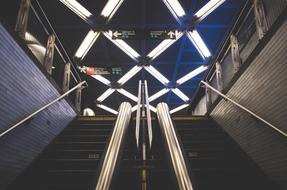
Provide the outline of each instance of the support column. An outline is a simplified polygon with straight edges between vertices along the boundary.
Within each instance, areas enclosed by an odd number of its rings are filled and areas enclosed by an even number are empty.
[[[75,107],[76,109],[80,114],[81,110],[81,99],[82,91],[82,87],[78,87],[80,88],[77,88],[76,92],[75,101]]]
[[[268,31],[268,27],[267,23],[266,16],[264,8],[264,5],[262,0],[254,0],[254,11],[256,26],[259,39],[262,39],[267,32]]]
[[[217,89],[222,92],[224,87],[224,84],[222,78],[222,68],[220,63],[218,62],[216,62],[216,73],[217,85]]]
[[[44,59],[44,66],[49,74],[51,75],[52,73],[53,60],[54,56],[55,42],[55,35],[53,34],[48,37],[47,45],[46,50],[46,51]]]
[[[71,63],[67,63],[65,64],[64,73],[63,79],[62,90],[63,92],[67,92],[69,90],[70,80],[70,71]]]
[[[26,35],[28,21],[29,13],[31,2],[31,0],[21,0],[20,8],[19,9],[17,18],[16,23],[15,30],[19,35],[22,39],[25,39],[25,33]],[[4,5],[5,4],[1,5],[4,6]]]
[[[211,90],[207,87],[205,86],[206,101],[206,110],[209,110],[210,106],[211,108],[212,101]]]
[[[237,38],[235,35],[231,35],[230,39],[231,43],[231,52],[232,60],[234,68],[234,73],[238,72],[239,69],[242,63],[242,61],[240,57],[239,48],[239,46]]]

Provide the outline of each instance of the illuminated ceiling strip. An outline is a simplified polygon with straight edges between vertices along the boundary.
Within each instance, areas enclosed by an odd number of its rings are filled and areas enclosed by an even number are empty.
[[[156,113],[157,112],[156,108],[151,105],[149,105],[149,109],[153,112]]]
[[[150,97],[148,99],[149,102],[151,102],[155,100],[165,94],[171,90],[167,88],[165,88],[161,90]]]
[[[127,97],[136,102],[138,101],[138,97],[135,96],[129,92],[121,88],[122,89],[117,89],[118,92]]]
[[[180,18],[184,17],[186,14],[184,10],[178,0],[163,0],[163,1],[170,11],[176,20],[180,23]]]
[[[171,114],[172,114],[181,110],[189,106],[189,104],[184,104],[180,106],[171,110],[170,113]]]
[[[151,111],[153,112],[156,113],[156,108],[151,105],[149,105],[150,112]],[[136,104],[133,108],[132,106],[132,112],[136,111],[138,106]],[[142,105],[139,106],[142,107]],[[145,107],[146,107],[146,106],[145,105]]]
[[[211,56],[211,54],[209,50],[205,44],[201,37],[197,31],[198,30],[195,30],[187,32],[187,35],[188,37],[194,45],[199,52],[201,56],[202,56],[204,60],[205,59]]]
[[[185,102],[189,101],[189,99],[182,91],[177,88],[172,88],[174,89],[171,89],[173,93],[174,93]]]
[[[147,56],[148,57],[152,60],[153,60],[157,57],[169,47],[173,44],[179,39],[183,36],[183,32],[177,32],[176,37],[176,39],[166,39],[161,42],[157,47],[150,52]]]
[[[75,57],[79,58],[81,60],[84,58],[87,53],[99,36],[100,34],[100,32],[95,32],[92,30],[90,30],[79,47],[75,54]]]
[[[192,71],[186,75],[182,77],[175,82],[179,85],[180,85],[184,83],[189,80],[198,75],[206,70],[207,70],[208,66],[201,66],[196,69]]]
[[[170,81],[157,70],[152,66],[150,65],[151,66],[146,66],[144,67],[146,71],[147,71],[159,81],[166,86],[167,86]]]
[[[98,102],[102,102],[112,94],[115,90],[115,89],[110,88],[104,92],[97,100]]]
[[[107,79],[105,78],[101,75],[92,75],[90,76],[101,82],[104,84],[108,85],[106,86],[111,86],[111,82]]]
[[[139,66],[135,66],[123,76],[116,82],[121,86],[125,83],[130,79],[142,69],[143,68]]]
[[[136,105],[132,107],[132,112],[136,111],[138,107],[138,105]],[[142,107],[142,105],[139,106]]]
[[[226,1],[224,0],[210,0],[207,4],[203,6],[200,10],[196,12],[195,17],[197,18],[197,22],[200,22],[201,21],[206,17],[213,11],[223,3]]]
[[[112,31],[108,31],[110,32],[104,32],[103,34],[113,43],[117,46],[123,51],[130,57],[134,60],[134,61],[139,62],[138,58],[141,56],[131,47],[125,42],[123,40],[119,39],[112,39]]]
[[[115,110],[106,106],[101,104],[97,104],[97,108],[98,107],[113,114],[116,115],[118,114],[118,111]]]
[[[108,22],[111,19],[118,9],[123,2],[125,0],[108,0],[108,1],[103,9],[101,13],[101,16],[108,18]]]
[[[151,105],[149,105],[150,110],[155,113],[156,113],[156,108]],[[136,105],[132,107],[132,112],[136,111],[137,109],[137,105]],[[142,107],[142,105],[139,106]],[[145,106],[146,108],[146,105]]]
[[[88,10],[75,0],[60,0],[60,2],[61,2],[65,5],[71,10],[79,16],[86,21],[88,20],[88,18],[92,16],[92,12],[91,14]]]

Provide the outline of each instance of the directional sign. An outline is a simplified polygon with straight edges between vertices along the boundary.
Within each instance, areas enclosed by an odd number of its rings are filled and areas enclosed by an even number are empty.
[[[178,32],[177,30],[115,30],[117,31],[112,31],[112,39],[127,39],[136,40],[153,39],[176,39]]]

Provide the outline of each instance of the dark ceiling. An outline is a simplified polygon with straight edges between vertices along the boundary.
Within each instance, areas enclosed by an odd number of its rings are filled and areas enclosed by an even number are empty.
[[[125,0],[107,25],[107,28],[120,29],[136,29],[157,30],[186,28],[190,27],[186,23],[179,25],[162,0]],[[38,0],[50,21],[70,57],[73,57],[79,46],[90,29],[90,26],[58,0]],[[209,60],[203,60],[198,52],[186,35],[185,35],[154,60],[150,63],[159,71],[174,84],[176,80],[193,70],[201,65],[208,64]],[[199,32],[206,45],[212,54],[216,52],[221,43],[225,38],[242,6],[244,1],[240,0],[228,0],[215,10],[201,22],[195,25],[195,29]],[[123,75],[137,63],[122,51],[103,35],[100,36],[83,60],[83,64],[87,66],[98,67],[121,67]],[[107,112],[95,106],[95,100],[109,87],[91,77],[81,74],[82,80],[87,80],[89,87],[84,93],[83,102],[83,107],[90,107],[98,114],[107,114]],[[149,93],[152,95],[165,87],[152,76],[143,69],[124,85],[123,88],[133,94],[137,96],[138,82],[141,79],[147,80]],[[124,40],[143,57],[144,57],[163,40]],[[209,1],[207,0],[178,0],[187,14],[186,19],[190,20],[195,13]],[[2,11],[5,20],[13,26],[15,22],[20,0],[7,0],[6,9]],[[171,110],[185,103],[171,91],[151,103],[154,107],[160,102],[167,102]],[[78,0],[85,8],[95,15],[99,15],[108,0]],[[179,86],[179,89],[191,99],[204,73],[203,73]],[[135,105],[136,103],[120,94],[116,91],[102,103],[116,110],[122,101],[128,101]],[[28,30],[40,39],[41,43],[46,44],[46,37],[42,28],[31,16],[31,20]],[[109,75],[104,76],[114,83],[122,76]]]

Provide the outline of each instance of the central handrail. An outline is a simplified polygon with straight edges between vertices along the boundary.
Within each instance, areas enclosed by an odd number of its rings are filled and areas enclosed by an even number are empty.
[[[238,103],[233,100],[216,89],[207,83],[208,82],[201,81],[202,85],[203,84],[210,89],[216,93],[221,96],[225,99],[229,101],[238,107],[247,112],[264,123],[271,128],[285,137],[287,137],[287,134],[276,127],[267,121],[250,110]]]
[[[86,81],[84,81],[78,84],[74,87],[59,97],[42,107],[37,110],[26,117],[14,125],[10,127],[5,131],[0,134],[0,137],[4,136],[6,134],[20,125],[34,116],[48,107],[52,105],[58,101],[62,99],[69,94],[75,90],[80,87],[84,84],[87,84]]]
[[[189,174],[183,155],[180,145],[175,132],[172,120],[170,116],[169,109],[166,103],[159,103],[157,106],[157,115],[162,133],[166,141],[168,148],[173,167],[177,180],[179,187],[180,190],[193,190],[192,184],[190,179]]]
[[[120,106],[116,122],[106,151],[101,168],[97,184],[95,189],[98,190],[108,190],[110,186],[114,172],[118,158],[119,153],[121,147],[123,143],[123,139],[125,136],[131,117],[131,107],[130,103],[124,102],[120,105]]]

